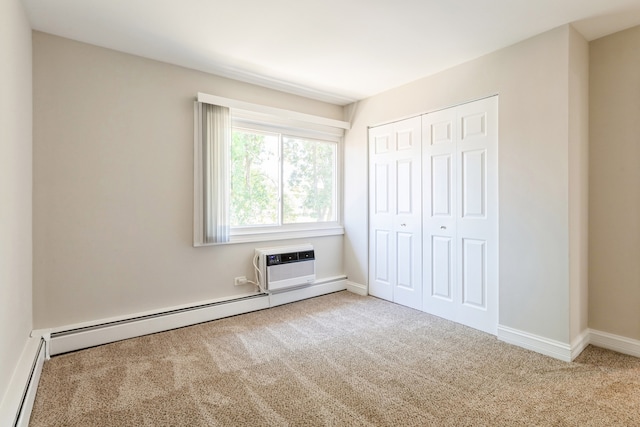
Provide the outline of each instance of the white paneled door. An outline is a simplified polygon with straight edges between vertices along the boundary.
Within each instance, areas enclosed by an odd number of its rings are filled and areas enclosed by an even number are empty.
[[[369,129],[370,186],[369,294],[417,309],[422,309],[422,239],[421,166],[421,118],[418,117]]]
[[[456,317],[456,249],[457,179],[458,175],[456,157],[457,145],[456,130],[456,111],[452,108],[423,116],[423,184],[424,188],[423,207],[424,221],[423,225],[424,281],[425,288],[423,308],[429,313],[452,320]]]
[[[422,116],[423,152],[423,227],[424,311],[494,334],[497,334],[498,310],[498,263],[497,166],[498,118],[497,96]]]

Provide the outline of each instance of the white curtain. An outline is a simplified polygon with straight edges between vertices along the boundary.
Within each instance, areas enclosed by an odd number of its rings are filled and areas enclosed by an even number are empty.
[[[202,240],[203,244],[229,242],[230,229],[229,212],[230,170],[230,158],[232,133],[231,118],[229,108],[210,104],[198,103],[201,128],[202,170],[202,207],[203,233]]]

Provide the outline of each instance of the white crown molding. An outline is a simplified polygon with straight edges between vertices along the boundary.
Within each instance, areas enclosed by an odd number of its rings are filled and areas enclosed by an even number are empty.
[[[299,84],[243,70],[236,68],[223,66],[218,64],[205,67],[197,67],[202,71],[222,77],[247,83],[311,99],[336,105],[345,106],[353,103],[362,98],[349,95],[342,95],[325,90],[322,90]]]

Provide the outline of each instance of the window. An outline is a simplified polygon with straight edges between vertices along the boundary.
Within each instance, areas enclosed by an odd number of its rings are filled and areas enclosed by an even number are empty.
[[[271,226],[279,224],[280,213],[279,203],[281,191],[280,178],[280,135],[235,128],[232,133],[231,156],[231,168],[230,215],[232,228],[252,226]]]
[[[290,223],[329,222],[336,221],[336,151],[337,144],[326,141],[305,139],[290,137],[283,137],[283,213],[284,223]]]
[[[337,146],[335,142],[291,136],[283,134],[234,127],[232,135],[230,211],[232,235],[235,228],[250,227],[281,226],[289,224],[303,224],[337,222],[337,190],[336,192]]]
[[[340,222],[340,138],[349,124],[345,122],[200,94],[197,99],[206,98],[206,102],[195,102],[194,173],[194,246],[213,244],[271,240],[343,234]],[[258,109],[249,112],[247,106]],[[242,108],[234,107],[240,103]]]

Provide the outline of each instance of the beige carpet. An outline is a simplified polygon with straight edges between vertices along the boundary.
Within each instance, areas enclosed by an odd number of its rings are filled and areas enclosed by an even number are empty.
[[[341,292],[297,303],[58,356],[45,363],[30,426],[366,426],[640,426],[640,360],[590,346],[574,363],[565,363],[497,341],[495,337],[413,310],[370,297]]]

